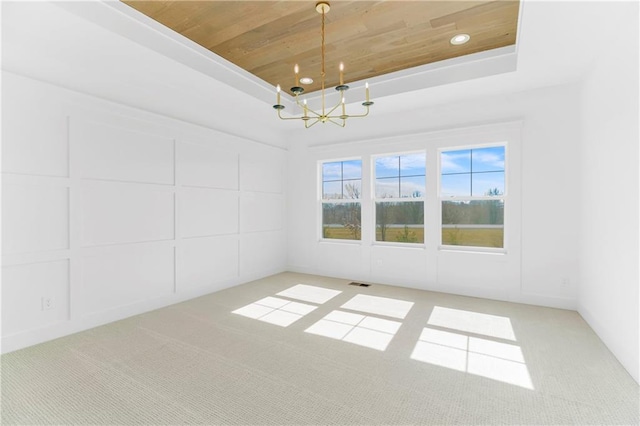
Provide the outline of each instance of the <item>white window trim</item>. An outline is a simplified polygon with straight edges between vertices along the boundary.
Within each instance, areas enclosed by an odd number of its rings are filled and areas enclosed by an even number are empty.
[[[500,254],[507,254],[508,250],[508,219],[507,210],[509,207],[509,180],[510,164],[509,141],[505,140],[499,142],[453,146],[439,147],[437,150],[437,193],[439,226],[438,233],[438,251],[477,253]],[[495,197],[487,196],[442,196],[441,191],[441,179],[442,175],[441,168],[441,157],[442,153],[448,151],[467,150],[475,150],[494,147],[505,147],[504,172],[505,179],[504,186],[504,194]],[[476,200],[503,200],[504,204],[503,247],[463,246],[465,245],[448,245],[442,243],[442,201],[474,201]]]
[[[323,177],[323,165],[326,163],[333,163],[351,161],[361,161],[361,173],[360,180],[362,189],[364,186],[364,175],[363,171],[365,162],[364,157],[345,157],[347,158],[327,159],[317,161],[317,196],[318,204],[317,213],[318,243],[326,243],[358,245],[362,245],[363,233],[362,208],[363,210],[363,196],[362,191],[359,199],[347,199],[343,198],[337,199],[323,199],[324,190],[323,186],[324,182]],[[323,206],[326,204],[351,204],[354,203],[360,204],[361,214],[361,219],[360,240],[332,238],[325,238],[323,232],[324,228],[323,223]],[[345,180],[341,179],[342,183]]]
[[[377,208],[376,204],[379,202],[423,202],[423,213],[427,211],[426,206],[427,178],[428,173],[427,168],[427,152],[424,150],[415,150],[401,151],[392,153],[378,154],[369,156],[371,172],[370,174],[371,178],[370,187],[373,224],[373,236],[372,245],[399,247],[426,248],[426,223],[423,215],[423,221],[422,225],[423,233],[423,242],[419,243],[392,241],[377,241]],[[377,178],[375,174],[375,162],[377,158],[392,157],[407,155],[412,154],[424,154],[425,158],[425,176],[424,174],[425,187],[424,194],[420,197],[406,197],[378,198],[376,194],[376,182]]]
[[[366,250],[373,250],[377,247],[392,250],[399,249],[424,250],[436,259],[456,259],[470,257],[489,257],[501,262],[518,264],[521,254],[523,219],[522,214],[523,204],[522,195],[523,183],[522,156],[523,120],[516,120],[451,129],[380,138],[368,138],[329,146],[317,146],[309,148],[314,162],[317,166],[316,184],[321,188],[322,183],[321,164],[327,162],[357,160],[362,160],[362,192],[361,199],[362,225],[361,240],[322,239],[322,216],[321,190],[317,191],[316,216],[314,226],[316,230],[316,244],[325,243],[347,247],[359,245]],[[505,204],[504,248],[497,249],[469,246],[441,246],[441,227],[440,170],[439,152],[464,148],[478,149],[497,145],[506,145],[505,189],[509,192],[509,202]],[[425,247],[409,243],[375,242],[374,195],[371,191],[373,175],[372,158],[426,150],[425,226]]]

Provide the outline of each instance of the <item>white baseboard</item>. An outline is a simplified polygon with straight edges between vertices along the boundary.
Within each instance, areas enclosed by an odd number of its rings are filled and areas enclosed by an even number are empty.
[[[11,335],[2,337],[0,341],[0,353],[7,353],[90,329],[103,325],[196,298],[278,273],[283,272],[282,268],[268,271],[258,272],[222,282],[209,286],[202,287],[149,300],[146,300],[73,319],[52,324],[46,327],[32,329]]]
[[[577,311],[580,315],[598,336],[600,339],[616,358],[635,381],[640,385],[640,359],[632,359],[633,357],[630,352],[612,342],[609,336],[615,335],[617,331],[608,329],[602,322],[597,320],[595,316],[586,308],[582,305],[579,304]]]
[[[577,304],[575,299],[527,293],[522,293],[514,295],[508,295],[502,291],[496,291],[492,289],[486,289],[470,287],[446,287],[440,286],[436,283],[429,283],[425,281],[409,279],[386,280],[384,277],[380,278],[349,276],[343,276],[314,268],[289,265],[286,269],[291,272],[325,276],[353,280],[360,280],[373,283],[398,286],[428,291],[439,292],[470,297],[476,297],[539,306],[562,309],[573,310],[577,310]]]

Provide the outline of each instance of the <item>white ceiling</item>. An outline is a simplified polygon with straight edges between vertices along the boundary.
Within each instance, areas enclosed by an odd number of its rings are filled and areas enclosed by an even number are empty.
[[[124,9],[119,2],[91,1],[48,4],[43,2],[2,2],[2,68],[11,71],[175,118],[274,144],[284,146],[293,124],[277,120],[271,107],[274,99],[273,89],[260,80],[174,33],[132,10]],[[372,95],[376,101],[371,114],[379,117],[473,98],[517,92],[578,81],[589,69],[596,57],[615,41],[621,22],[628,22],[631,2],[551,1],[523,0],[516,50],[504,50],[461,65],[457,61],[447,67],[431,67],[407,76],[390,75],[372,82]],[[220,109],[238,112],[230,118],[221,116]],[[469,67],[484,77],[470,79]],[[270,129],[273,134],[265,139],[264,129]],[[316,127],[305,132],[327,132]],[[517,70],[513,70],[517,58]]]

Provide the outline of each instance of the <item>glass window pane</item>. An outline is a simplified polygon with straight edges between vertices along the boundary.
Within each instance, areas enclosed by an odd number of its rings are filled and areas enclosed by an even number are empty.
[[[456,173],[465,173],[471,171],[471,150],[465,150],[451,151],[441,152],[441,174]]]
[[[360,203],[342,203],[338,204],[324,203],[322,214],[322,232],[323,238],[332,239],[361,240],[361,208]]]
[[[400,176],[424,176],[426,173],[426,153],[418,153],[416,154],[411,154],[400,156]]]
[[[474,225],[476,224],[493,225],[502,225],[504,222],[504,200],[498,199],[494,200],[482,200],[460,201],[442,201],[442,224]]]
[[[342,198],[342,185],[340,181],[334,182],[323,182],[323,199],[338,199]]]
[[[399,156],[391,156],[389,157],[384,157],[376,158],[375,163],[375,175],[377,178],[394,177],[399,176]]]
[[[361,160],[352,160],[350,161],[346,161],[342,162],[343,172],[343,179],[361,179],[362,175],[362,164]]]
[[[505,179],[504,172],[489,172],[485,173],[472,173],[472,196],[498,196],[504,194],[505,184]]]
[[[504,247],[504,200],[448,201],[442,201],[442,245],[453,245],[483,247],[495,247],[500,248]]]
[[[383,179],[376,179],[376,198],[399,198],[399,178],[385,178]]]
[[[361,199],[361,180],[345,180],[343,184],[343,190],[344,198],[353,199]]]
[[[441,176],[441,196],[445,197],[456,196],[471,196],[471,174],[461,174],[459,175],[445,175]]]
[[[338,180],[342,178],[341,166],[341,162],[330,162],[328,163],[323,163],[323,181]]]
[[[376,241],[384,241],[414,243],[424,243],[424,202],[420,201],[418,202],[376,202]]]
[[[495,147],[476,149],[472,149],[472,172],[499,171],[504,171],[505,167],[505,149],[504,145],[499,147]]]
[[[400,196],[404,198],[405,197],[409,197],[414,198],[419,197],[423,197],[425,193],[425,176],[418,176],[416,177],[407,177],[401,178],[400,185]]]

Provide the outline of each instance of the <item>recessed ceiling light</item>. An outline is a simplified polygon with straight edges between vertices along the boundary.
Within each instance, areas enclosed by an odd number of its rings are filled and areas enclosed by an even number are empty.
[[[303,77],[301,78],[300,79],[300,83],[307,85],[313,83],[313,79],[309,77]]]
[[[451,38],[450,43],[453,45],[460,45],[465,43],[469,41],[471,37],[467,34],[458,34]]]

